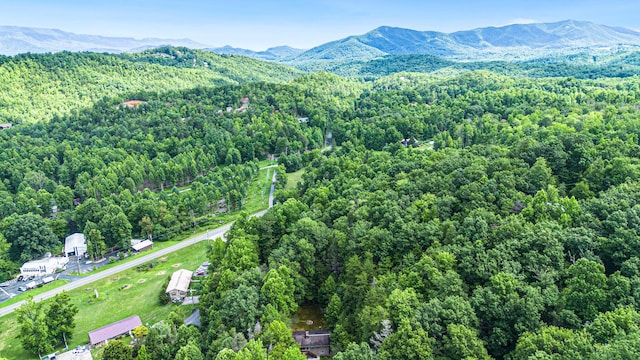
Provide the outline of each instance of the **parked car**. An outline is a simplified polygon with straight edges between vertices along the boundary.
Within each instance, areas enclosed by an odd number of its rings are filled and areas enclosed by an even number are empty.
[[[27,288],[23,286],[20,286],[18,289],[18,291],[23,292],[27,290]]]
[[[19,275],[17,279],[17,281],[23,281],[24,280],[24,276],[23,275]]]

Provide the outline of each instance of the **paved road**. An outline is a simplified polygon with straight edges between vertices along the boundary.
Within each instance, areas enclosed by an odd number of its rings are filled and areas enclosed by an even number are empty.
[[[33,297],[36,302],[50,298],[63,291],[68,291],[85,286],[91,283],[105,278],[171,253],[204,240],[220,238],[231,228],[231,223],[216,229],[207,231],[206,233],[186,239],[175,245],[166,248],[134,259],[126,263],[121,264],[114,267],[72,282]],[[0,317],[11,313],[21,306],[25,302],[24,300],[0,309]],[[276,175],[274,170],[269,200],[269,207],[273,206],[273,194],[275,190],[275,183]],[[251,217],[257,216],[261,216],[268,210],[264,210],[251,215]]]

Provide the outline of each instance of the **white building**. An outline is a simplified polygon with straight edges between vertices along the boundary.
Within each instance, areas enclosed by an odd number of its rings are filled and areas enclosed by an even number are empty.
[[[26,276],[41,276],[53,274],[56,270],[65,266],[68,262],[68,257],[46,257],[39,260],[34,260],[24,263],[20,269],[21,275]]]
[[[75,233],[65,238],[64,252],[65,256],[74,256],[72,255],[83,256],[87,251],[86,239],[84,234],[80,233]]]

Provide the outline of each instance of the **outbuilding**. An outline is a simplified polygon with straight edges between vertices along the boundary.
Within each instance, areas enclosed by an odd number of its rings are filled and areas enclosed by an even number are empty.
[[[151,249],[153,248],[153,242],[150,240],[144,240],[140,242],[135,244],[132,244],[132,248],[136,253]]]

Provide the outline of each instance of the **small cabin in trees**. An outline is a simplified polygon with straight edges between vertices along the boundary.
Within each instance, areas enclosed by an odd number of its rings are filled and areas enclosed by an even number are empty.
[[[293,332],[293,338],[300,346],[302,353],[307,352],[307,355],[320,356],[331,356],[330,339],[330,332],[327,330],[310,330],[308,331],[301,331]]]

